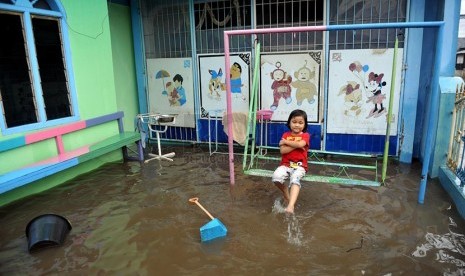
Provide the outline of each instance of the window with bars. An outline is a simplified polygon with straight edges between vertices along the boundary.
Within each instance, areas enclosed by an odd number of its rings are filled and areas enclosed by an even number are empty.
[[[267,28],[318,25],[337,25],[371,23],[406,22],[407,0],[330,0],[326,2],[322,0],[256,0],[254,7],[251,0],[215,1],[196,0],[193,12],[197,53],[222,53],[224,48],[223,41],[223,31],[234,29]],[[190,57],[189,1],[178,0],[172,1],[162,1],[142,1],[143,10],[146,52],[148,57]],[[403,47],[403,37],[398,35],[404,30],[387,29],[389,30],[329,31],[329,49],[341,49],[392,48],[396,37],[399,36],[399,47]],[[258,35],[263,52],[320,50],[324,48],[323,32],[307,32],[294,34],[289,33]],[[250,51],[252,42],[249,36],[234,36],[230,42],[230,51]]]
[[[405,22],[407,0],[252,0],[194,0],[190,6],[188,0],[162,0],[158,1],[140,0],[143,23],[146,58],[162,58],[195,57],[196,54],[207,54],[222,55],[224,51],[224,31],[269,28],[375,23],[390,22]],[[266,34],[253,36],[247,35],[235,35],[229,37],[229,49],[231,53],[252,52],[255,38],[261,43],[261,53],[272,53],[322,51],[323,55],[326,51],[336,49],[360,49],[393,48],[396,36],[399,37],[399,47],[403,47],[403,36],[398,36],[403,30],[393,30],[376,30],[282,33]],[[198,74],[198,68],[193,68],[194,74]],[[192,48],[196,48],[196,53],[192,53]],[[191,48],[191,36],[194,44]],[[321,73],[322,78],[326,77]]]
[[[324,7],[324,0],[299,0],[281,1],[257,0],[256,2],[257,28],[273,27],[296,26],[307,26],[310,22],[313,26],[317,22],[323,23]]]
[[[364,24],[371,23],[383,23],[406,22],[406,12],[407,0],[397,0],[395,1],[389,0],[330,0],[328,25]],[[329,32],[329,49],[370,49],[393,48],[396,36],[399,38],[399,47],[402,48],[404,40],[403,34],[404,30],[388,29],[373,29],[373,30],[339,31]]]
[[[279,1],[265,0],[257,0],[255,9],[257,28],[277,28],[288,27],[309,26],[324,25],[324,0],[283,0]],[[263,51],[264,52],[308,51],[313,50],[319,50],[323,49],[323,32],[304,32],[302,33],[279,33],[258,35],[257,37],[261,43]]]
[[[144,35],[144,41],[146,58],[175,58],[190,57],[192,49],[191,44],[190,23],[189,6],[188,1],[176,0],[162,0],[158,1],[142,1],[141,7]]]
[[[252,28],[252,9],[250,0],[241,0],[225,1],[197,1],[194,6],[196,47],[198,54],[217,53],[222,53],[224,48],[223,39],[223,31],[228,30],[248,29]],[[250,36],[236,36],[231,38],[230,43],[230,48],[232,52],[250,51],[251,47],[251,40]]]
[[[251,10],[250,1],[244,0],[235,0],[233,1],[218,1],[212,2],[208,1],[203,3],[197,3],[194,5],[195,21],[196,30],[205,30],[223,28],[233,29],[238,27],[251,26]]]
[[[9,1],[2,1],[0,7],[0,34],[5,38],[0,45],[0,107],[3,111],[0,115],[2,131],[5,134],[24,130],[25,125],[30,129],[41,127],[54,120],[73,116],[73,106],[72,106],[63,46],[63,40],[60,21],[59,17],[48,15],[39,11],[52,11],[48,1],[39,1],[23,2],[19,5],[15,6],[17,2]]]

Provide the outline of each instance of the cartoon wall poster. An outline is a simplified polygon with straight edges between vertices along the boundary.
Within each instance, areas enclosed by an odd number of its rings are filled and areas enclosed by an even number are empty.
[[[172,114],[177,114],[175,121],[175,126],[195,128],[194,100],[193,81],[192,62],[190,58],[162,58],[160,59],[147,59],[148,89],[148,93],[147,97],[149,113]]]
[[[200,88],[200,93],[202,117],[205,117],[207,113],[214,117],[222,117],[223,113],[227,109],[225,75],[225,59],[224,55],[198,55],[199,68]],[[250,52],[230,55],[231,92],[232,100],[232,108],[233,112],[243,112],[248,113],[249,109],[250,75]]]
[[[394,49],[360,49],[358,50],[331,50],[329,58],[329,76],[327,114],[327,133],[356,134],[386,135],[387,119],[390,96],[392,72]],[[396,81],[394,89],[393,108],[391,122],[390,135],[397,135],[397,130],[401,81],[401,74],[403,49],[398,49],[396,67]]]
[[[274,110],[271,121],[287,121],[289,113],[295,109],[301,109],[307,112],[308,122],[316,123],[318,120],[320,97],[320,87],[321,51],[313,51],[311,52],[299,53],[265,54],[261,54],[261,81],[260,108]]]

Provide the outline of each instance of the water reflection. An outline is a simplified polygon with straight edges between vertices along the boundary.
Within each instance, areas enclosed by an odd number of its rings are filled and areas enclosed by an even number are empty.
[[[299,246],[304,246],[310,242],[311,238],[306,240],[302,231],[303,226],[302,225],[306,223],[306,221],[312,217],[312,213],[311,211],[306,214],[299,215],[297,214],[287,214],[285,211],[285,207],[283,204],[282,199],[277,198],[274,202],[272,209],[272,213],[277,214],[284,214],[283,218],[283,223],[287,225],[287,242],[292,245]]]
[[[293,215],[285,214],[281,199],[281,194],[269,179],[241,174],[240,161],[236,162],[236,186],[229,186],[228,156],[220,155],[209,156],[208,151],[196,147],[168,149],[177,152],[173,162],[154,160],[146,164],[132,163],[120,163],[110,164],[49,191],[19,201],[0,209],[0,275],[52,274],[95,275],[117,274],[122,275],[339,275],[464,275],[465,224],[451,206],[451,200],[436,181],[429,181],[425,205],[420,205],[416,202],[421,164],[410,165],[392,164],[388,169],[388,184],[378,188],[354,187],[316,183],[304,183]],[[24,230],[29,220],[43,213],[54,213],[62,215],[71,221],[73,228],[62,246],[29,254]],[[201,243],[199,228],[210,220],[197,207],[189,204],[188,199],[197,196],[213,215],[221,220],[229,230],[226,237],[210,243]]]
[[[436,234],[428,232],[425,235],[426,242],[418,246],[412,254],[412,256],[419,258],[424,258],[430,255],[435,256],[435,262],[450,264],[458,268],[454,271],[450,271],[450,267],[443,275],[465,275],[465,235],[454,232],[449,228],[453,227],[457,229],[457,225],[453,219],[449,217],[449,226],[448,233],[442,234]]]

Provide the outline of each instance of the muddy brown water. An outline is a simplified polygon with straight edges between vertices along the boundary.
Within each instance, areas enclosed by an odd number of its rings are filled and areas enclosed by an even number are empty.
[[[421,165],[416,163],[406,165],[393,162],[389,164],[386,185],[381,187],[346,186],[323,183],[303,183],[294,216],[284,214],[280,201],[281,195],[268,178],[247,176],[241,172],[242,157],[236,159],[236,184],[232,188],[229,183],[228,155],[221,154],[209,155],[206,149],[198,147],[175,147],[163,150],[177,152],[173,162],[155,160],[145,164],[134,162],[109,164],[48,191],[15,202],[0,209],[0,275],[465,275],[465,224],[456,211],[451,200],[436,180],[429,180],[424,205],[417,204]],[[46,248],[32,253],[27,251],[26,225],[32,218],[45,213],[59,214],[69,219],[73,227],[61,247]],[[197,206],[188,204],[188,198],[199,197],[201,204],[228,227],[227,237],[208,243],[201,243],[199,228],[210,220]]]

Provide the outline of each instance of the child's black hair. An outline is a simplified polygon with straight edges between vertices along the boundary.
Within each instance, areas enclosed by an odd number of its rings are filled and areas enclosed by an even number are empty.
[[[290,125],[292,118],[299,116],[303,117],[305,123],[302,132],[306,132],[307,130],[308,121],[307,119],[307,115],[305,111],[298,109],[296,109],[291,112],[287,121],[287,122],[286,126],[290,129],[291,129]]]

